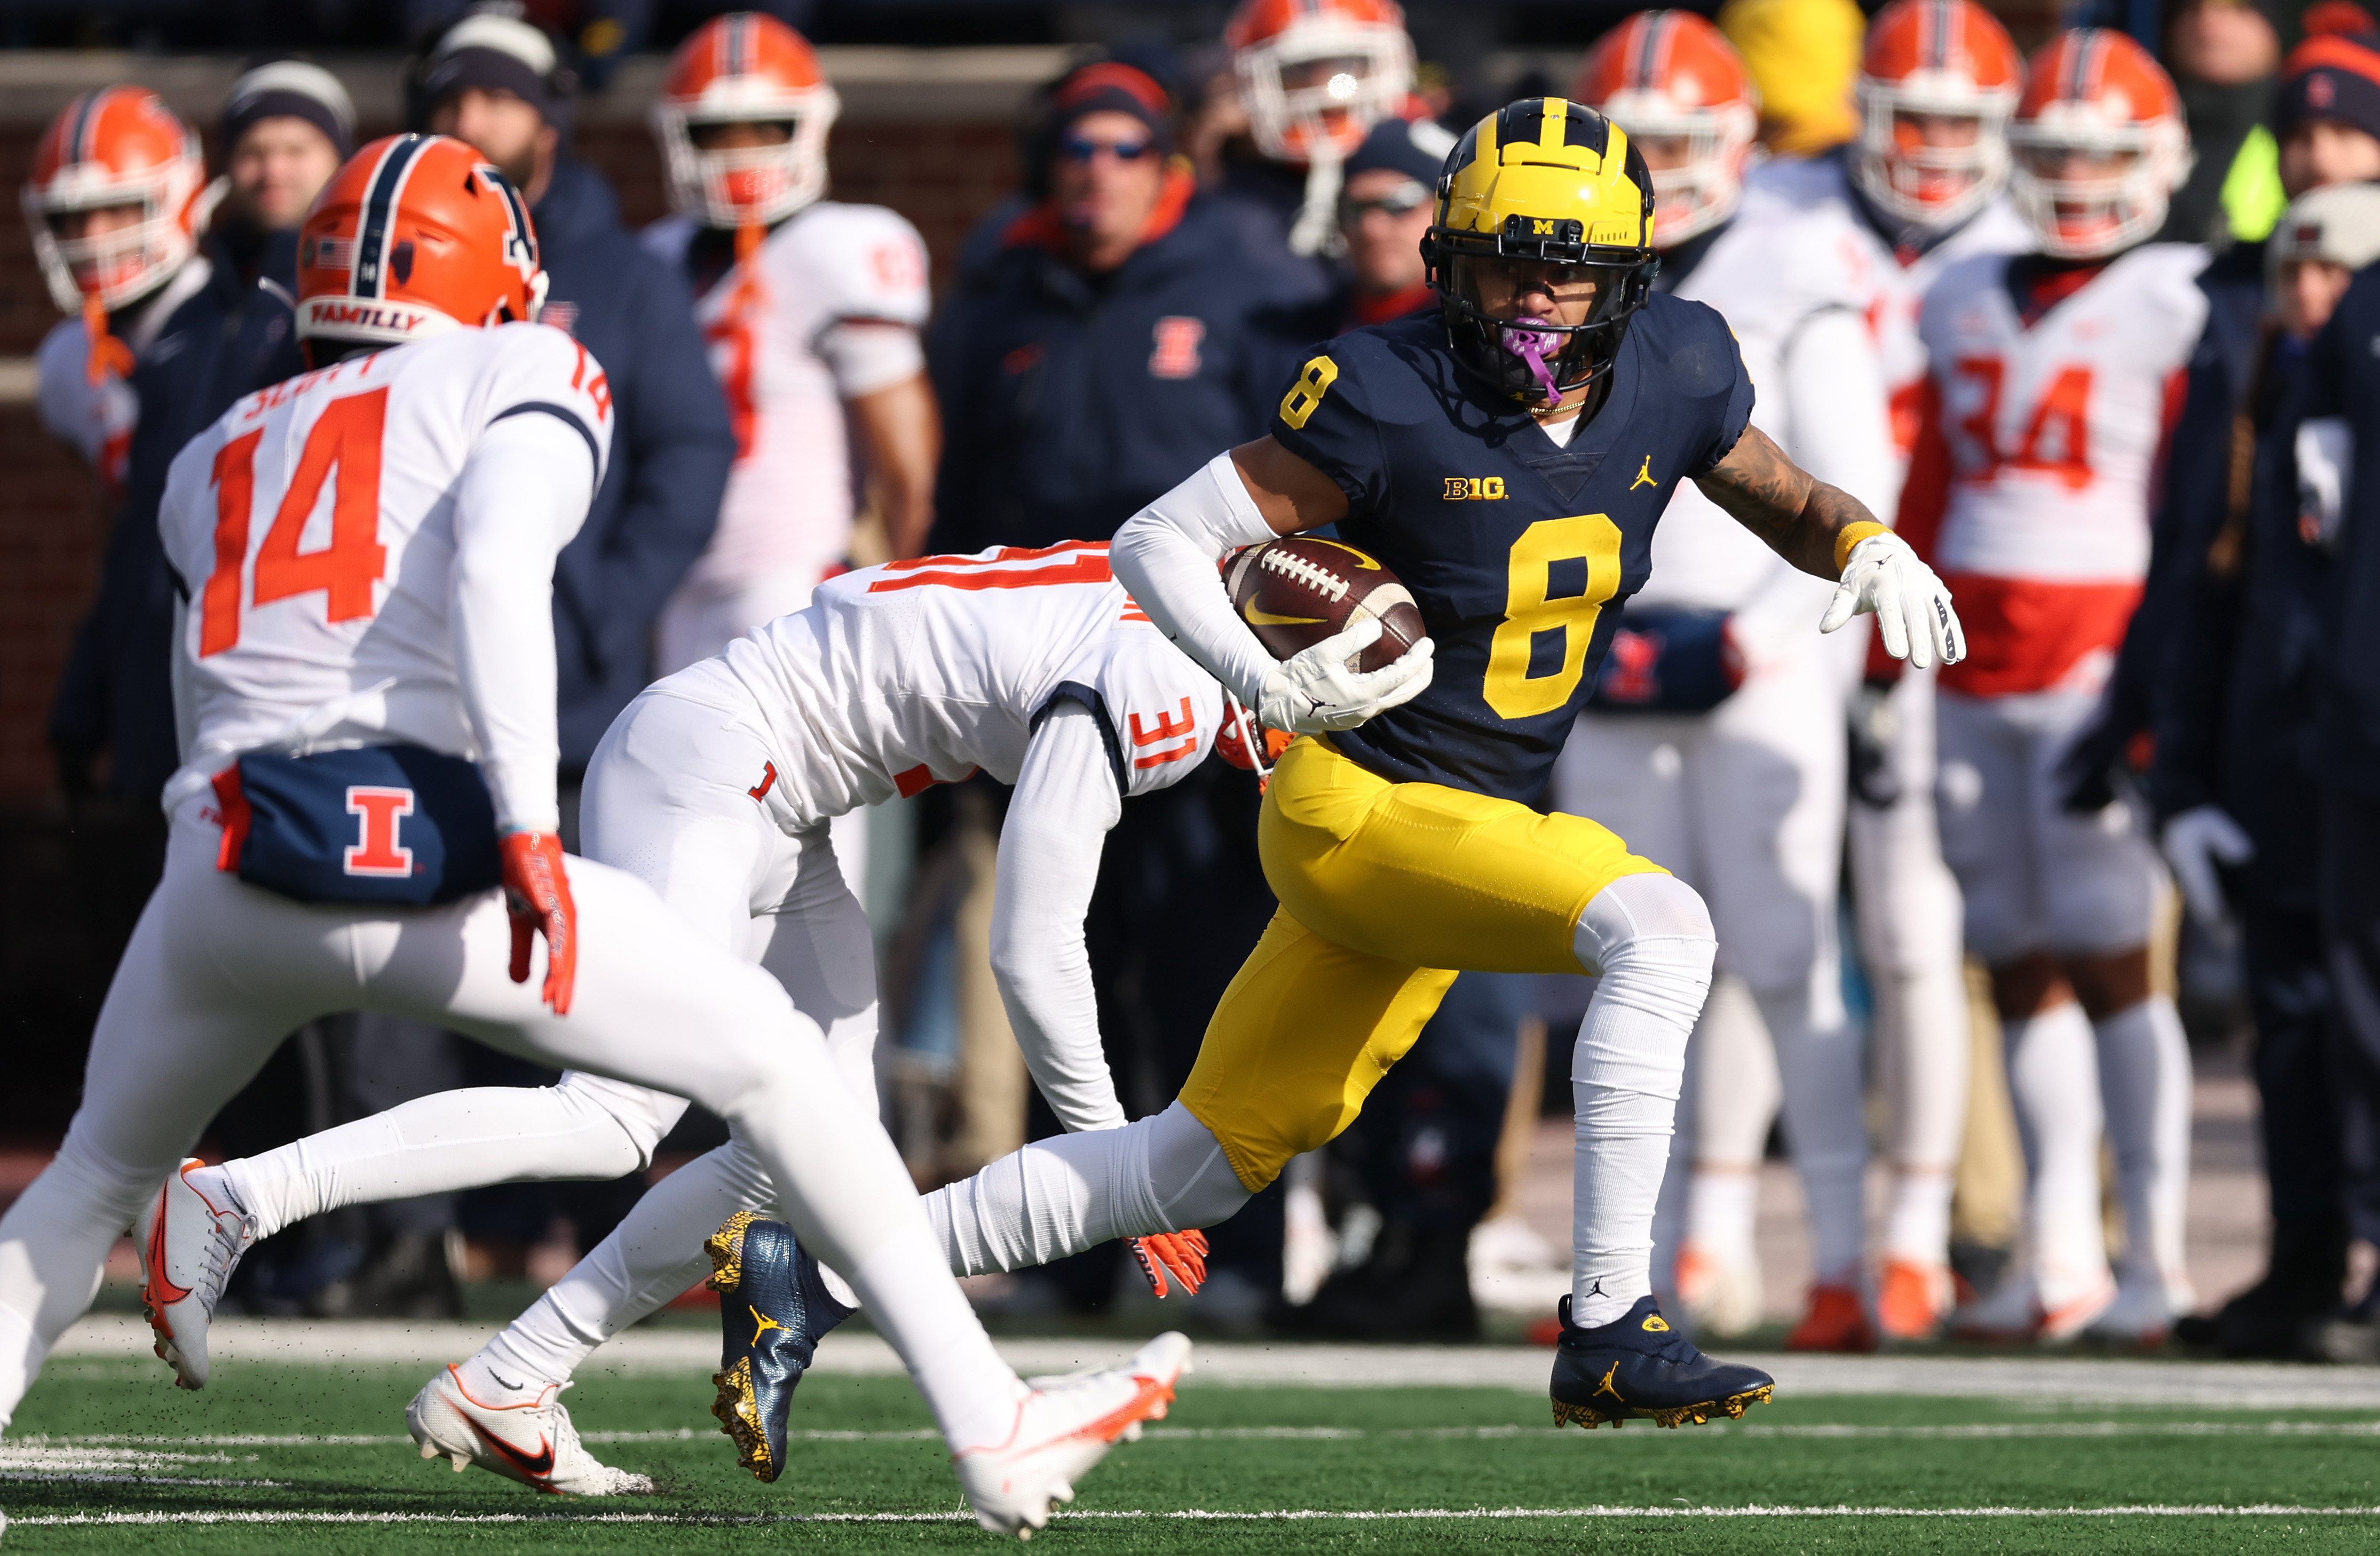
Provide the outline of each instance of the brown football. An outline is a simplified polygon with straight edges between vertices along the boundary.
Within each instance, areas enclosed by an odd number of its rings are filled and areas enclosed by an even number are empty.
[[[1392,572],[1363,551],[1341,542],[1309,536],[1294,536],[1245,549],[1231,560],[1225,577],[1233,608],[1277,658],[1284,659],[1362,621],[1378,618],[1383,629],[1378,640],[1349,662],[1358,671],[1377,670],[1392,663],[1426,636],[1425,623],[1412,595]]]

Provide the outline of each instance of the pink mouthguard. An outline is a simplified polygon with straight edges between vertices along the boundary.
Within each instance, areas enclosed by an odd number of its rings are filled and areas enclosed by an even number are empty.
[[[1549,406],[1560,406],[1562,392],[1545,358],[1559,352],[1565,337],[1542,319],[1524,317],[1500,327],[1500,339],[1504,349],[1525,362],[1544,387]]]

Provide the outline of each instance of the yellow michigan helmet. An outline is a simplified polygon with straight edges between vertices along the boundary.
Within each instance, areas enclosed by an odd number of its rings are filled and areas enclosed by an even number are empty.
[[[1438,184],[1435,219],[1421,245],[1430,283],[1439,293],[1450,348],[1458,364],[1512,398],[1551,404],[1597,382],[1615,358],[1632,315],[1643,305],[1660,263],[1651,243],[1654,211],[1653,180],[1642,155],[1621,128],[1591,107],[1548,96],[1512,102],[1471,127],[1450,153]],[[1569,326],[1538,318],[1499,319],[1481,310],[1476,271],[1479,261],[1527,261],[1563,268],[1565,280],[1597,282],[1596,296],[1585,321]]]

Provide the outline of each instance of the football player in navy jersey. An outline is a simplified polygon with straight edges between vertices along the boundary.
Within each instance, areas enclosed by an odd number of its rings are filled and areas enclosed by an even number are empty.
[[[1259,824],[1263,864],[1281,908],[1213,1015],[1196,1069],[1172,1107],[1124,1128],[1041,1140],[928,1201],[960,1269],[1013,1269],[1114,1236],[1211,1224],[1347,1125],[1379,1076],[1409,1048],[1457,971],[1594,973],[1601,980],[1575,1043],[1576,1182],[1573,1274],[1551,1387],[1557,1421],[1700,1420],[1768,1397],[1767,1374],[1706,1358],[1660,1316],[1648,1280],[1652,1221],[1690,1031],[1706,995],[1717,942],[1700,897],[1591,819],[1535,810],[1627,597],[1646,579],[1651,534],[1678,481],[1688,479],[1793,563],[1840,584],[1820,628],[1874,610],[1889,650],[1920,665],[1961,657],[1964,639],[1940,581],[1855,500],[1801,471],[1748,420],[1754,392],[1725,321],[1707,306],[1653,292],[1653,186],[1640,152],[1593,109],[1551,97],[1514,102],[1470,129],[1446,161],[1425,249],[1440,310],[1343,334],[1309,360],[1281,400],[1269,436],[1227,452],[1130,521],[1114,539],[1114,567],[1148,615],[1274,729],[1298,733],[1275,771]],[[1348,668],[1380,630],[1368,621],[1278,662],[1234,612],[1215,564],[1234,548],[1329,525],[1405,582],[1431,635],[1381,670]]]

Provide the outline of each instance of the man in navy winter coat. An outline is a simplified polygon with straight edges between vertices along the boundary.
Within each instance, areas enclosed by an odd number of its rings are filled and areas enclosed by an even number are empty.
[[[599,174],[560,151],[568,99],[550,40],[525,22],[482,13],[456,24],[433,50],[419,82],[431,129],[468,140],[510,177],[528,198],[550,289],[543,320],[569,331],[601,363],[616,416],[610,464],[583,527],[557,561],[554,586],[561,766],[570,793],[612,720],[652,678],[650,637],[662,605],[710,537],[735,448],[725,404],[710,368],[684,281],[647,252],[620,221],[615,195]]]
[[[1172,156],[1171,103],[1153,78],[1118,60],[1080,67],[1057,90],[1041,148],[1050,197],[1014,218],[988,259],[946,303],[929,341],[934,387],[947,416],[947,440],[937,482],[937,550],[1107,537],[1137,510],[1204,464],[1214,450],[1257,436],[1288,374],[1294,325],[1250,273],[1232,235]]]

